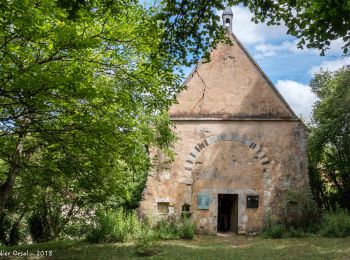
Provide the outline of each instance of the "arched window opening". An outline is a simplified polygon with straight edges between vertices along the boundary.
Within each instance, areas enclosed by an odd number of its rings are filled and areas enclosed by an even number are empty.
[[[182,211],[181,216],[184,217],[190,217],[191,215],[190,209],[191,207],[189,204],[185,203],[182,207]]]
[[[229,27],[230,25],[230,20],[231,19],[227,18],[225,20],[225,27]]]

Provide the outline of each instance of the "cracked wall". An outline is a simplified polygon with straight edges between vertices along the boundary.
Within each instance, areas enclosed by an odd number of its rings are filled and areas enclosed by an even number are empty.
[[[183,205],[188,204],[198,230],[209,233],[217,233],[218,203],[218,194],[238,194],[238,233],[245,233],[260,231],[269,218],[278,221],[283,221],[283,212],[281,205],[288,190],[308,190],[307,159],[306,152],[307,128],[296,116],[272,84],[252,59],[234,35],[230,35],[234,45],[221,44],[211,52],[211,63],[200,63],[184,82],[188,87],[177,96],[178,104],[174,104],[168,112],[175,123],[175,132],[179,138],[174,147],[176,154],[175,161],[169,165],[159,152],[156,166],[149,176],[139,209],[142,215],[162,217],[171,216],[181,217]],[[247,195],[259,196],[258,208],[247,208]],[[203,194],[210,199],[208,208],[197,205],[198,194]],[[159,214],[157,207],[158,203],[170,206],[167,214]]]

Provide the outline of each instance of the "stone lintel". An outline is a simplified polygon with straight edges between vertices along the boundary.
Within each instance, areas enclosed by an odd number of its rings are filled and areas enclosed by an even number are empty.
[[[157,197],[159,198],[155,198],[155,202],[158,203],[165,202],[166,203],[170,203],[170,201],[169,197]]]

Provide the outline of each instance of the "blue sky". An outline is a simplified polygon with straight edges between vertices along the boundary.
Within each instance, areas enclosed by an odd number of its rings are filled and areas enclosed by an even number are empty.
[[[350,57],[342,57],[342,41],[338,40],[331,44],[331,49],[327,52],[325,56],[320,56],[320,51],[312,49],[298,49],[296,45],[297,39],[286,34],[287,30],[285,26],[268,26],[265,24],[256,24],[250,21],[252,16],[250,12],[247,8],[240,6],[236,6],[232,8],[233,12],[233,31],[256,61],[275,85],[290,105],[297,115],[301,115],[304,119],[308,120],[312,110],[312,106],[316,99],[315,95],[311,92],[308,84],[314,73],[321,69],[333,71],[345,65],[350,64]]]

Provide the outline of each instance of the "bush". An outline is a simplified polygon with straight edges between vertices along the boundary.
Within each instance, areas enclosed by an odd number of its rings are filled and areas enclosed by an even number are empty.
[[[325,213],[323,217],[323,221],[321,227],[320,234],[327,237],[343,237],[350,236],[350,217],[349,213],[345,210],[340,210],[340,209],[334,212],[329,212]]]
[[[262,234],[263,234],[263,237],[268,238],[278,239],[281,238],[285,237],[286,230],[284,226],[285,225],[277,224],[276,225],[272,225],[268,227],[265,228]]]
[[[26,226],[22,218],[23,216],[22,217],[15,214],[10,214],[8,215],[4,213],[0,217],[0,244],[2,244],[8,246],[18,245],[20,242],[24,240],[26,231]]]
[[[32,238],[34,242],[45,242],[51,240],[57,239],[62,231],[62,227],[64,226],[63,222],[64,222],[59,208],[53,206],[49,204],[40,205],[28,219],[29,230]]]
[[[141,227],[139,220],[134,212],[128,213],[121,209],[115,211],[108,211],[103,213],[99,213],[96,215],[95,226],[92,227],[90,233],[87,237],[88,241],[93,243],[106,242],[124,242],[129,239],[135,236],[140,231]]]
[[[288,229],[286,234],[285,235],[286,237],[291,238],[300,238],[307,237],[310,235],[301,228],[294,228],[292,227]]]
[[[309,190],[301,189],[295,190],[288,190],[283,199],[281,204],[281,208],[284,212],[284,223],[285,227],[289,228],[293,228],[298,230],[303,229],[304,231],[308,229],[315,224],[320,223],[320,211],[317,206],[312,197]],[[290,215],[290,210],[295,211]]]
[[[179,239],[178,224],[176,221],[169,219],[161,219],[161,220],[157,222],[153,228],[158,239],[165,240],[174,239]]]
[[[49,215],[42,212],[35,212],[28,220],[29,230],[32,238],[34,242],[45,242],[51,240],[53,240],[57,238],[59,234],[61,225],[60,222],[60,216],[57,214],[51,214]]]
[[[136,253],[140,256],[150,256],[154,255],[158,253],[159,243],[159,242],[158,238],[156,234],[149,226],[145,225],[141,230],[139,234],[136,238],[135,246],[136,250]]]
[[[178,231],[180,238],[185,239],[193,239],[195,232],[195,226],[192,222],[190,218],[187,218],[185,217],[180,224],[178,228]]]
[[[69,222],[64,225],[63,230],[62,238],[71,240],[72,239],[77,239],[88,236],[91,224],[88,224],[92,222],[91,221],[90,219],[86,217],[87,218],[78,218],[70,220]]]

